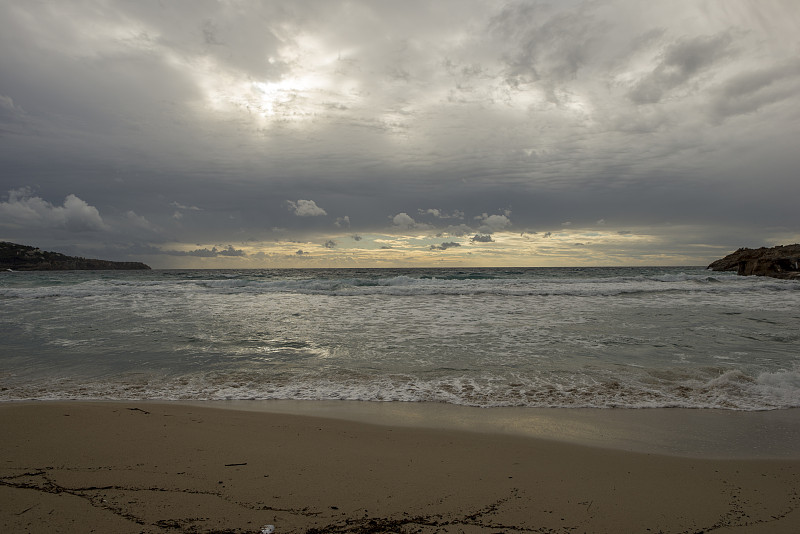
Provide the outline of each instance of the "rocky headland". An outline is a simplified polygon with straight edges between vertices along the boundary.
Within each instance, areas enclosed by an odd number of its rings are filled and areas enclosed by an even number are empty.
[[[735,271],[740,275],[766,276],[783,279],[800,280],[800,244],[770,247],[762,247],[757,249],[741,248],[721,259],[714,261],[707,268],[716,271]]]
[[[148,265],[138,262],[119,262],[68,256],[60,253],[43,251],[37,248],[8,242],[0,242],[0,271],[8,271],[71,270],[144,270],[151,269]]]

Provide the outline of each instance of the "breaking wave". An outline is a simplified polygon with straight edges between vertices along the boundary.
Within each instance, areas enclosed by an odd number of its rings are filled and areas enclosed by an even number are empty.
[[[277,377],[273,373],[232,371],[204,372],[166,377],[148,373],[135,373],[91,381],[81,378],[61,378],[6,387],[0,391],[0,400],[296,400],[346,400],[380,402],[434,402],[485,408],[496,407],[619,408],[671,408],[718,409],[752,411],[800,407],[800,373],[796,369],[750,376],[739,370],[728,370],[710,379],[707,372],[691,376],[681,371],[677,379],[669,381],[646,374],[639,376],[608,376],[584,374],[565,374],[561,376],[486,375],[480,376],[443,376],[431,378],[402,374],[379,376],[355,372],[313,372]]]
[[[531,269],[526,271],[503,271],[502,275],[479,273],[432,273],[424,272],[391,276],[349,276],[346,270],[334,271],[324,276],[300,277],[265,276],[256,272],[234,275],[212,271],[213,277],[206,273],[195,272],[196,276],[148,279],[146,274],[119,279],[77,281],[73,283],[55,282],[44,276],[37,285],[0,287],[0,298],[43,298],[65,296],[77,298],[104,295],[125,295],[143,292],[170,293],[272,294],[279,293],[343,296],[374,295],[402,296],[435,295],[578,296],[610,296],[664,293],[719,294],[748,291],[797,291],[797,285],[789,281],[760,278],[746,278],[726,273],[708,273],[700,270],[667,274],[579,277],[549,276],[547,271]]]

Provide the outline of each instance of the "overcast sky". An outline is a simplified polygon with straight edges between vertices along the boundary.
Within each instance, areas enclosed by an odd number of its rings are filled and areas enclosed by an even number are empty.
[[[395,1],[51,1],[5,0],[0,3],[0,239],[67,253],[108,259],[145,261],[154,267],[682,265],[703,265],[740,247],[800,242],[800,4],[797,0]]]

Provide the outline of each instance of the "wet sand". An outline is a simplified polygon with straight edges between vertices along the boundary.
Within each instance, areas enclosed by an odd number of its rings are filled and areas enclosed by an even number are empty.
[[[60,402],[0,404],[0,532],[259,532],[263,525],[274,524],[276,533],[343,532],[737,532],[792,533],[800,531],[800,445],[796,453],[779,446],[779,454],[741,448],[729,458],[715,458],[712,451],[651,452],[637,440],[614,440],[590,447],[591,439],[559,439],[559,435],[525,435],[478,426],[481,432],[467,431],[461,424],[442,429],[424,426],[424,407],[414,406],[405,418],[385,412],[380,424],[348,420],[318,409],[325,417],[240,409],[221,409],[213,405]],[[796,431],[797,411],[763,417],[761,442],[785,442],[784,433]],[[574,415],[580,412],[553,410],[536,416],[550,419],[554,429],[558,422],[595,419],[593,428],[620,428],[616,413]],[[670,420],[697,417],[696,413],[644,411],[635,414],[654,428],[665,426],[674,435]],[[760,418],[745,419],[758,428]],[[635,417],[621,426],[636,425]]]

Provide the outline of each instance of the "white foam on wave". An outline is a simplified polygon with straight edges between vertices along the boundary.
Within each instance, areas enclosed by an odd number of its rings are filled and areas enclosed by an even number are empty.
[[[208,287],[236,287],[248,292],[284,292],[304,294],[324,294],[336,296],[383,295],[391,296],[434,295],[489,295],[512,296],[616,296],[632,294],[673,293],[720,293],[764,290],[765,284],[739,283],[743,278],[725,278],[723,282],[709,283],[707,276],[681,274],[658,277],[622,277],[567,280],[542,278],[486,279],[415,278],[407,276],[399,276],[382,279],[356,279],[346,278],[267,281],[217,281],[207,283]],[[778,282],[768,286],[773,289],[791,288]]]
[[[136,400],[344,400],[375,402],[435,402],[478,407],[638,408],[660,408],[673,407],[754,411],[800,407],[800,373],[794,369],[760,374],[755,378],[738,369],[731,369],[710,378],[679,372],[663,374],[655,381],[640,380],[632,376],[573,373],[541,376],[485,374],[481,375],[456,375],[428,378],[403,374],[372,374],[363,372],[321,371],[282,375],[274,372],[201,372],[166,378],[158,374],[136,373],[93,380],[74,378],[59,378],[14,385],[12,380],[0,393],[0,400],[61,400],[65,399]]]
[[[755,381],[755,387],[759,389],[767,398],[780,399],[786,406],[800,406],[800,370],[796,368],[792,370],[783,370],[775,372],[764,372],[758,375]]]
[[[679,407],[757,410],[800,406],[800,381],[792,319],[784,312],[800,303],[796,284],[717,273],[695,272],[617,276],[518,275],[479,278],[466,274],[450,277],[398,274],[391,276],[291,273],[282,277],[197,272],[187,276],[110,275],[92,279],[66,277],[71,283],[0,288],[0,298],[16,294],[23,300],[6,300],[0,311],[1,326],[12,333],[18,360],[7,359],[7,369],[28,369],[25,379],[5,378],[0,385],[0,399],[52,398],[101,399],[286,399],[438,402],[473,406],[644,407]],[[34,378],[48,371],[68,378]],[[59,300],[34,300],[44,296],[66,297]],[[384,295],[417,297],[388,299]],[[123,374],[133,368],[144,372]]]
[[[185,294],[209,292],[254,294],[269,293],[324,294],[336,296],[379,295],[395,296],[434,295],[572,296],[610,296],[669,292],[692,293],[718,293],[772,290],[779,291],[796,289],[796,285],[780,280],[736,276],[728,273],[714,273],[713,277],[703,271],[627,276],[587,277],[566,278],[562,276],[523,275],[498,278],[440,277],[429,275],[407,275],[360,277],[346,276],[339,272],[327,276],[268,278],[261,276],[224,273],[215,278],[176,277],[156,278],[113,278],[78,280],[68,283],[51,283],[45,279],[40,285],[0,287],[0,297],[15,298],[78,297],[145,293],[152,294]]]

